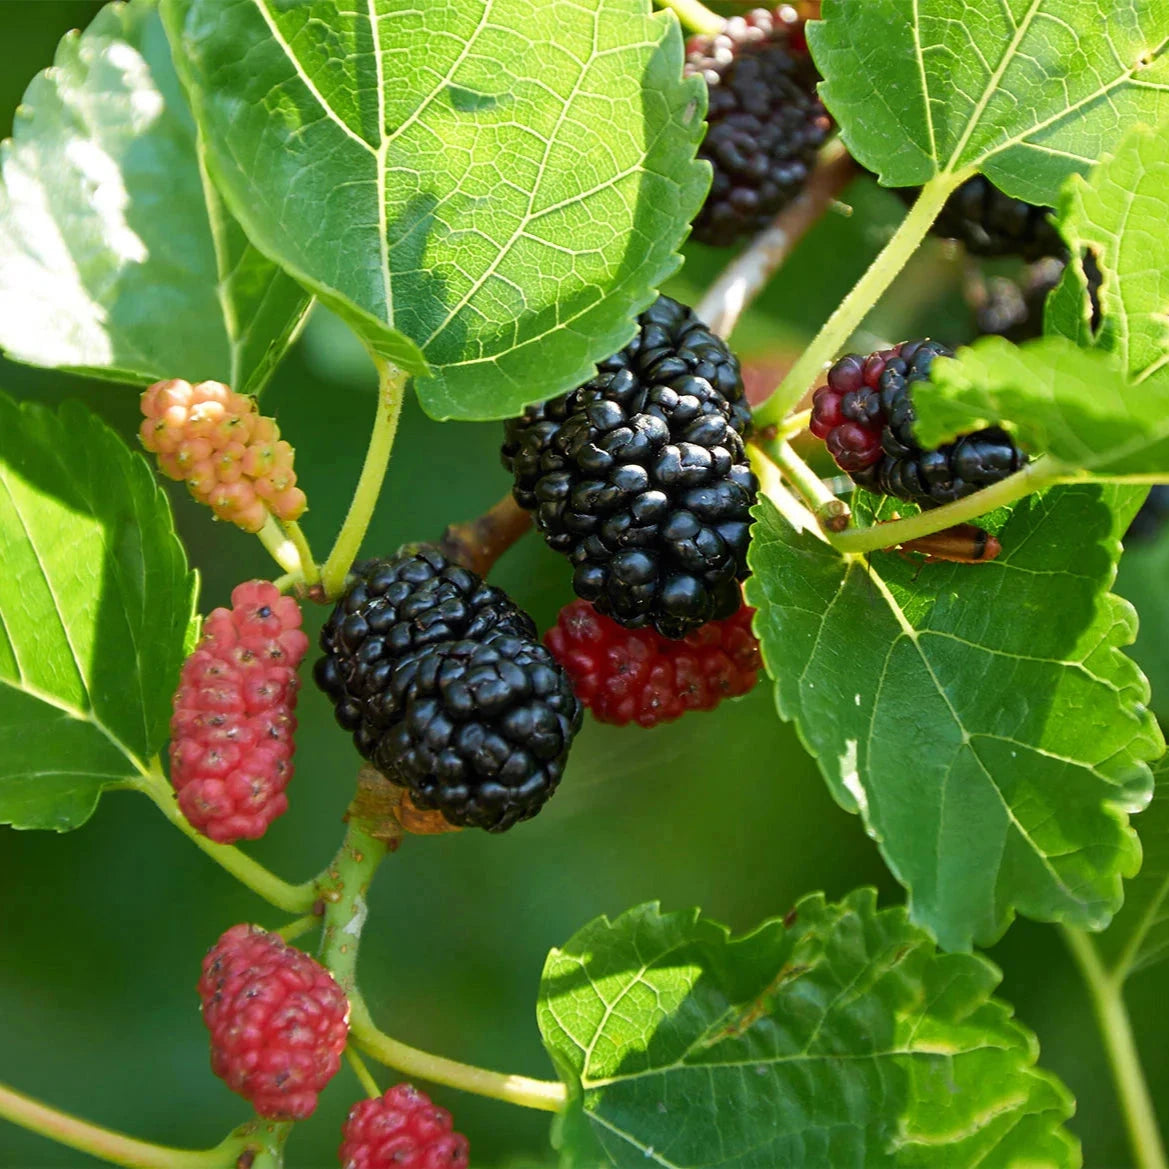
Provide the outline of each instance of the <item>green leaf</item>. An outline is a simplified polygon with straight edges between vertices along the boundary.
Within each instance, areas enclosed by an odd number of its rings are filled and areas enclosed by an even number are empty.
[[[633,320],[680,261],[676,251],[706,192],[709,171],[693,157],[703,131],[704,87],[700,79],[681,80],[682,37],[671,14],[651,15],[649,0],[581,0],[569,5],[527,0],[408,5],[379,0],[356,6],[331,0],[276,5],[269,0],[164,0],[164,15],[219,187],[253,241],[312,290],[377,353],[415,375],[422,402],[433,417],[488,418],[514,415],[524,404],[565,390],[589,376],[594,362],[623,346],[634,331]]]
[[[1073,259],[1048,308],[1047,327],[1082,345],[1114,354],[1121,368],[1138,384],[1169,367],[1169,216],[1169,122],[1155,131],[1139,126],[1124,139],[1113,157],[1104,159],[1086,179],[1076,174],[1068,181],[1060,197],[1058,220]],[[1097,330],[1091,328],[1083,257],[1090,252],[1103,279],[1098,295],[1101,318]]]
[[[168,504],[145,461],[83,407],[69,402],[56,414],[36,405],[19,406],[0,393],[0,529],[4,534],[4,571],[0,575],[0,771],[0,821],[22,828],[71,829],[88,819],[103,787],[144,772],[166,736],[172,698],[192,617],[197,582],[174,531]]]
[[[537,1012],[543,1039],[571,1090],[565,1132],[586,1123],[617,1169],[661,1166],[676,1169],[880,1169],[886,1167],[1078,1166],[1078,1145],[1060,1123],[1072,1113],[1072,1098],[1055,1078],[1036,1068],[1037,1042],[991,994],[1000,979],[996,968],[979,956],[938,954],[927,934],[908,923],[903,909],[877,910],[874,892],[860,889],[840,904],[826,904],[821,894],[803,899],[784,923],[773,919],[742,938],[693,911],[663,914],[652,904],[633,909],[612,922],[599,918],[548,957]],[[568,1161],[593,1169],[598,1161]]]
[[[34,78],[16,115],[14,139],[0,147],[0,345],[13,360],[120,381],[147,383],[165,377],[224,380],[246,393],[260,390],[304,319],[310,300],[300,287],[254,249],[203,179],[193,123],[176,78],[162,25],[152,0],[134,0],[102,9],[85,33],[65,36],[52,67]]]
[[[1169,958],[1169,761],[1163,757],[1155,769],[1156,786],[1152,803],[1137,822],[1144,855],[1140,873],[1126,885],[1125,903],[1106,932],[1093,939],[1112,974],[1120,980]]]
[[[1129,604],[1107,593],[1119,554],[1118,537],[1140,500],[1138,490],[1083,484],[1033,495],[1017,504],[998,533],[1004,550],[996,561],[979,565],[915,564],[892,553],[874,553],[872,562],[842,557],[810,531],[793,532],[768,500],[758,505],[747,590],[781,717],[794,721],[841,806],[861,814],[893,873],[909,890],[911,914],[951,950],[996,941],[1016,913],[1099,930],[1121,905],[1121,877],[1135,873],[1140,853],[1126,814],[1145,807],[1152,787],[1147,761],[1165,749],[1148,704],[1148,683],[1119,648],[1132,642],[1136,619]]]
[[[1161,0],[1140,0],[1103,6],[1086,0],[1003,0],[996,4],[962,0],[823,0],[823,23],[809,25],[811,49],[825,80],[820,90],[852,154],[890,186],[918,186],[937,174],[978,169],[1009,194],[1039,205],[1052,205],[1067,174],[1086,170],[1136,122],[1158,123],[1169,110],[1169,7]]]
[[[986,337],[959,351],[954,359],[940,358],[930,367],[931,384],[914,393],[914,405],[919,420],[914,429],[918,441],[927,448],[995,422],[1010,428],[1027,449],[1045,452],[1068,467],[1107,477],[1169,478],[1169,371],[1142,384],[1131,382],[1113,354],[1082,349],[1063,337],[1048,337],[1017,347],[999,337]]]

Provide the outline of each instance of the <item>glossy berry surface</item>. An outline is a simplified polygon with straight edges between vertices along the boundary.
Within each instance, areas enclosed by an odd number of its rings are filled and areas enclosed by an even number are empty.
[[[215,515],[253,534],[260,531],[270,515],[289,521],[298,519],[308,505],[303,491],[296,486],[292,447],[281,439],[275,420],[260,415],[254,398],[236,393],[222,383],[209,381],[192,384],[177,378],[152,384],[141,396],[142,421],[139,433],[144,447],[157,455],[159,467],[169,478],[186,483],[193,497],[213,509]]]
[[[182,666],[171,723],[170,778],[184,816],[202,833],[219,844],[259,838],[288,807],[286,788],[293,774],[295,709],[299,687],[297,670],[310,642],[302,630],[300,606],[265,580],[239,584],[232,592],[232,608],[216,608],[204,621],[201,641]]]
[[[638,333],[626,348],[598,365],[596,377],[570,393],[533,408],[507,424],[501,457],[514,479],[513,495],[521,506],[531,511],[549,546],[567,556],[574,566],[573,591],[621,624],[633,629],[651,625],[665,636],[678,638],[708,622],[731,615],[739,606],[739,582],[745,577],[751,508],[758,488],[743,445],[751,424],[737,359],[684,305],[663,296],[640,318]]]
[[[916,340],[868,356],[848,355],[830,369],[827,384],[814,393],[810,431],[823,439],[841,469],[846,470],[857,484],[878,493],[929,506],[953,501],[999,481],[1023,466],[1027,459],[1002,428],[992,427],[965,435],[934,450],[924,450],[913,437],[914,413],[912,387],[928,382],[931,364],[937,355],[952,356],[952,351],[937,342]]]
[[[440,811],[452,825],[502,831],[536,814],[558,786],[582,713],[567,676],[536,637],[535,624],[505,594],[429,547],[357,566],[349,591],[341,598],[321,634],[322,657],[315,666],[316,681],[334,703],[338,723],[353,732],[356,748],[390,780],[408,789],[418,809]]]
[[[453,1131],[450,1112],[432,1103],[426,1095],[411,1085],[404,1083],[390,1088],[381,1097],[362,1100],[351,1108],[343,1128],[339,1157],[341,1169],[469,1169],[469,1146],[466,1137]]]
[[[754,687],[761,664],[759,646],[750,626],[754,611],[745,605],[729,618],[706,624],[680,640],[665,639],[650,629],[628,630],[602,615],[585,601],[576,601],[562,609],[557,622],[545,635],[545,642],[569,674],[578,697],[598,721],[622,726],[632,722],[647,728],[676,719],[689,710],[713,710],[723,699],[744,695]]]
[[[766,226],[782,207],[803,189],[818,152],[832,132],[832,120],[814,91],[819,78],[803,40],[803,26],[792,6],[786,5],[770,10],[761,8],[728,19],[718,36],[695,36],[687,43],[686,75],[702,75],[708,86],[707,132],[698,154],[712,163],[712,188],[693,226],[694,239],[717,246],[727,245]]]
[[[336,1073],[348,1036],[349,1001],[328,971],[312,958],[258,927],[242,924],[227,930],[205,957],[198,986],[204,1021],[210,1033],[212,1070],[266,1118],[304,1119],[315,1110],[318,1094]]]

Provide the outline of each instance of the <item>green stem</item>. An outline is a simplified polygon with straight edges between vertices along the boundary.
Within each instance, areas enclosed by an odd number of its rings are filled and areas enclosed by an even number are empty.
[[[1137,1169],[1169,1169],[1169,1164],[1122,995],[1122,984],[1105,970],[1094,943],[1083,931],[1061,925],[1060,930],[1088,988],[1096,1017],[1110,1063],[1125,1119]]]
[[[350,568],[357,555],[372,517],[379,496],[392,449],[404,398],[408,374],[375,355],[379,378],[378,407],[361,474],[346,518],[322,572],[322,582],[327,598],[335,598],[341,591]]]
[[[373,875],[387,851],[387,845],[368,834],[359,820],[351,818],[343,846],[322,881],[321,894],[326,904],[324,938],[321,959],[350,999],[350,1039],[369,1055],[407,1075],[524,1106],[547,1111],[558,1111],[566,1099],[564,1084],[499,1073],[450,1060],[411,1047],[389,1037],[377,1028],[357,985],[356,970],[361,933],[367,914],[366,894]]]
[[[316,881],[309,881],[299,885],[289,884],[233,846],[218,844],[205,837],[190,825],[179,808],[170,784],[159,771],[145,772],[126,786],[151,798],[167,819],[213,860],[243,884],[271,904],[291,914],[304,914],[310,911],[318,895]]]
[[[811,420],[811,408],[788,416],[779,426],[776,435],[777,439],[787,441],[796,436],[808,428]]]
[[[285,573],[301,573],[300,556],[295,545],[287,536],[277,520],[270,513],[264,526],[257,535],[267,551]]]
[[[699,0],[656,0],[659,6],[673,11],[684,28],[692,33],[715,36],[721,32],[725,25],[725,20],[705,7]]]
[[[383,1094],[364,1061],[351,1043],[345,1050],[345,1055],[363,1089],[372,1100],[378,1098]]]
[[[287,521],[281,524],[297,551],[304,582],[310,587],[320,583],[320,572],[313,556],[311,547],[302,529],[296,521]]]
[[[88,1122],[35,1100],[0,1083],[0,1117],[61,1144],[110,1163],[137,1169],[229,1169],[249,1146],[257,1149],[261,1146],[248,1127],[232,1134],[216,1148],[205,1150],[176,1149],[139,1140]]]
[[[826,535],[816,518],[788,489],[784,483],[777,465],[755,444],[748,444],[747,450],[751,465],[760,483],[760,490],[772,503],[795,531],[809,531],[821,539],[826,539]]]
[[[310,913],[294,920],[274,931],[287,942],[291,942],[309,932],[314,928],[320,926],[322,919],[320,915],[315,913]]]
[[[825,537],[839,551],[846,554],[860,554],[891,547],[907,541],[936,533],[959,523],[964,523],[1056,483],[1078,481],[1080,476],[1067,474],[1067,468],[1046,456],[1042,456],[1014,474],[989,487],[951,503],[927,510],[909,518],[836,533],[828,532]]]
[[[819,477],[785,440],[777,440],[760,444],[764,452],[780,469],[784,475],[800,493],[810,505],[818,509],[828,505],[842,502],[824,483]]]
[[[891,239],[790,370],[774,394],[754,411],[758,427],[780,424],[828,365],[837,358],[849,339],[919,246],[949,195],[972,171],[938,174],[924,185],[920,195]]]

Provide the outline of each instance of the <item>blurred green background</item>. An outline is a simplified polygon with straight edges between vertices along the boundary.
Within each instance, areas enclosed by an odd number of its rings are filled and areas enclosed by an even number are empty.
[[[861,883],[876,884],[887,904],[901,897],[857,819],[838,809],[791,729],[776,720],[767,686],[742,700],[650,732],[585,724],[561,791],[539,818],[500,838],[473,832],[409,841],[384,866],[374,889],[360,972],[367,997],[382,1028],[410,1043],[463,1060],[517,1073],[552,1076],[536,1027],[533,1004],[544,955],[591,918],[653,899],[670,908],[695,905],[741,932],[818,888],[835,898]],[[107,795],[90,824],[67,836],[0,830],[0,1081],[105,1125],[169,1145],[208,1147],[250,1113],[211,1073],[194,988],[201,956],[227,926],[245,919],[274,928],[284,919],[221,873],[140,797]],[[264,398],[298,452],[298,469],[313,506],[303,525],[322,556],[348,505],[373,408],[373,370],[340,323],[319,311]],[[1019,921],[990,955],[1004,968],[1003,995],[1041,1039],[1044,1064],[1064,1078],[1079,1100],[1074,1126],[1093,1169],[1131,1165],[1117,1105],[1085,995],[1053,929]],[[498,425],[433,424],[412,403],[406,412],[388,482],[364,551],[380,555],[483,511],[508,488],[498,457]],[[903,212],[895,198],[861,180],[797,253],[735,338],[744,357],[782,365],[836,304]],[[302,693],[292,809],[251,852],[282,875],[298,881],[317,871],[336,848],[358,758],[311,682]],[[860,343],[895,341],[923,331],[957,342],[970,336],[961,261],[946,245],[930,243],[901,279]],[[99,5],[77,0],[0,0],[0,133],[7,134],[23,89],[67,29],[86,24]],[[547,1116],[424,1084],[470,1137],[476,1168],[552,1166]],[[182,537],[203,578],[203,611],[226,602],[234,582],[276,572],[256,541],[210,519],[178,487],[171,492]],[[133,444],[138,402],[135,391],[0,363],[0,389],[46,402],[80,397]],[[570,594],[564,562],[529,537],[503,559],[492,576],[546,627]],[[347,1065],[290,1141],[287,1164],[301,1169],[334,1166],[342,1118],[361,1090]],[[1155,1100],[1169,1101],[1169,1015],[1163,1008],[1164,967],[1136,976],[1129,997]],[[92,1166],[90,1159],[0,1121],[0,1167]],[[1123,578],[1150,612],[1149,628],[1166,628],[1165,572],[1169,543],[1134,554]],[[670,292],[694,300],[727,257],[695,246]],[[1164,636],[1142,647],[1151,672],[1169,683]],[[325,613],[312,611],[307,621],[314,636]],[[374,1069],[383,1087],[395,1080],[387,1069]]]

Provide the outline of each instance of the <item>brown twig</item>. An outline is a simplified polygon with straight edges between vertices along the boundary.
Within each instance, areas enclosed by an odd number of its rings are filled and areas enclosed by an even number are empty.
[[[695,308],[696,315],[721,337],[729,337],[743,311],[765,286],[802,238],[821,217],[858,172],[856,165],[841,142],[837,141],[826,148],[802,192],[780,212],[772,224],[757,235],[747,248],[724,269]]]
[[[532,520],[529,513],[520,508],[510,492],[485,514],[473,520],[448,526],[437,545],[444,555],[485,577],[498,558],[530,529]]]

